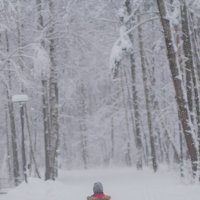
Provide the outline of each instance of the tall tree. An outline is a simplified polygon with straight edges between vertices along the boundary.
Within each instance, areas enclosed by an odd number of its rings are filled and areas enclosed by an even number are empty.
[[[11,95],[12,87],[12,76],[10,60],[7,60],[6,63],[7,68],[8,84],[6,84],[6,90],[8,106],[9,120],[10,124],[11,136],[11,147],[12,151],[11,156],[12,154],[12,158],[13,164],[12,162],[13,169],[14,181],[17,186],[20,182],[20,173],[19,164],[18,151],[18,147],[17,140],[18,142],[16,131],[15,119],[14,110],[14,106],[12,100],[12,93]],[[7,30],[5,31],[6,47],[6,52],[8,56],[10,53],[10,46],[8,34]]]
[[[192,102],[194,98],[193,112],[191,113],[192,117],[191,118],[196,121],[197,126],[196,130],[198,139],[198,146],[199,160],[200,158],[200,105],[199,92],[197,79],[195,67],[195,59],[197,59],[198,59],[196,44],[196,40],[194,39],[195,35],[195,33],[194,28],[192,31],[192,26],[193,25],[189,26],[191,20],[189,20],[190,13],[188,13],[188,10],[187,5],[185,0],[183,0],[181,6],[181,11],[182,27],[183,37],[182,35],[183,41],[183,49],[184,55],[186,59],[185,64],[186,72],[186,78],[191,76],[191,87],[188,87],[188,84],[187,86],[187,90],[191,90],[190,92],[188,91],[188,102]],[[196,66],[198,69],[198,61],[196,60]],[[194,32],[191,35],[190,32]],[[191,73],[188,76],[187,74]]]
[[[79,112],[80,121],[79,119],[80,126],[81,140],[81,153],[84,166],[84,169],[87,169],[88,167],[88,146],[87,131],[86,120],[87,110],[86,103],[87,93],[85,84],[83,80],[80,81],[79,90],[80,95],[79,100],[80,103]]]
[[[172,36],[172,32],[169,19],[167,17],[167,12],[165,2],[162,0],[157,0],[157,3],[161,22],[164,32],[164,36],[167,50],[167,54],[169,62],[170,69],[174,86],[176,95],[176,100],[178,108],[178,112],[180,121],[183,128],[183,131],[188,149],[189,154],[191,159],[192,169],[194,173],[194,175],[197,170],[197,152],[192,132],[190,113],[189,114],[188,108],[187,101],[184,94],[184,90],[180,72],[176,58],[176,55],[173,42]]]
[[[49,30],[49,46],[50,68],[49,91],[49,95],[50,115],[50,143],[51,155],[50,162],[51,164],[50,179],[54,179],[57,177],[58,171],[57,173],[58,161],[58,155],[59,135],[58,114],[58,74],[56,60],[56,39],[54,38],[55,30],[55,21],[54,17],[56,16],[56,4],[53,0],[49,0],[50,18],[50,25],[51,23]]]
[[[46,180],[51,179],[51,172],[50,153],[50,126],[49,103],[49,98],[48,79],[48,74],[45,74],[45,72],[43,70],[41,75],[42,91],[42,95],[43,113],[43,122],[44,136],[45,164],[45,178]],[[40,33],[41,34],[42,34],[44,27],[44,21],[42,13],[43,5],[42,7],[43,4],[41,0],[36,0],[37,12],[37,28]],[[45,38],[41,38],[40,44],[40,48],[42,48],[44,52],[45,50],[45,42],[44,44]]]
[[[137,159],[136,164],[138,169],[141,169],[143,165],[142,162],[142,144],[140,119],[140,114],[139,109],[138,96],[136,80],[136,65],[134,52],[132,49],[129,53],[128,51],[130,57],[130,61],[131,67],[130,65],[131,73],[131,81],[132,89],[134,114],[135,126],[135,141],[137,149]],[[134,23],[134,21],[132,17],[131,17],[133,14],[131,2],[130,0],[126,0],[124,3],[123,7],[124,11],[121,13],[123,14],[120,18],[121,23],[123,28],[124,26],[126,31],[127,31],[133,27]],[[130,41],[132,46],[134,46],[134,36],[132,32],[131,31],[128,35]],[[128,20],[128,21],[125,20],[129,19]],[[130,16],[130,20],[129,18]]]
[[[154,172],[156,172],[158,167],[157,164],[156,154],[155,147],[155,137],[153,132],[152,119],[152,115],[150,94],[150,90],[148,84],[147,69],[146,71],[145,61],[144,46],[143,44],[142,29],[140,25],[138,28],[139,47],[141,61],[142,73],[144,88],[145,99],[147,116],[148,123],[148,127],[150,140],[151,154],[152,164]],[[138,23],[140,23],[140,18],[138,15]]]
[[[187,9],[186,5],[185,0],[183,0],[181,6],[181,13],[182,31],[182,35],[183,47],[184,57],[185,63],[184,61],[185,66],[186,82],[187,98],[191,119],[193,122],[194,125],[194,114],[193,95],[193,90],[192,77],[193,59],[192,54],[192,50],[190,38],[189,32],[188,19]]]

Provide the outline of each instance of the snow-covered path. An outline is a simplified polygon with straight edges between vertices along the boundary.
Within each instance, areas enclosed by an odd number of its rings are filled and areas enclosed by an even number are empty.
[[[105,193],[111,195],[113,200],[183,200],[199,200],[200,194],[200,185],[188,185],[181,183],[179,178],[172,174],[165,171],[159,172],[156,174],[152,173],[150,170],[138,171],[128,168],[130,169],[119,169],[97,170],[75,171],[65,171],[60,174],[61,178],[56,182],[45,182],[34,179],[30,180],[30,184],[28,185],[23,184],[6,196],[0,196],[0,200],[72,200],[85,200],[87,196],[92,193],[92,187],[94,182],[99,181],[103,182]]]
[[[83,199],[92,192],[92,186],[93,182],[97,181],[101,181],[103,184],[105,193],[111,195],[113,200],[151,200],[186,200],[190,199],[195,200],[199,200],[200,194],[200,185],[185,185],[181,183],[179,178],[172,174],[165,171],[155,174],[149,170],[139,171],[132,169],[124,169],[116,170],[112,170],[100,170],[76,172],[74,171],[70,173],[67,172],[60,180],[65,183],[69,191],[70,196],[74,196],[75,199]]]

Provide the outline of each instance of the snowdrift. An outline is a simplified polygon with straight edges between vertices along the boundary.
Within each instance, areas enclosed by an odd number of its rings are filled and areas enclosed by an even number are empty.
[[[16,188],[9,191],[8,195],[4,195],[4,198],[0,197],[0,199],[11,200],[66,200],[66,195],[67,197],[66,190],[66,186],[58,181],[44,181],[39,179],[33,178],[29,178],[28,183],[29,184],[23,183],[21,184],[17,187]]]
[[[179,176],[175,173],[160,169],[156,174],[149,169],[145,169],[142,171],[138,171],[133,168],[124,168],[120,169],[111,169],[89,170],[79,170],[63,171],[59,173],[60,177],[58,181],[45,181],[34,178],[29,178],[29,184],[23,183],[16,188],[9,191],[8,195],[0,195],[0,200],[86,200],[87,196],[92,194],[93,182],[99,181],[103,183],[104,188],[104,192],[112,197],[112,200],[190,200],[199,200],[200,194],[200,186],[198,183],[194,184],[181,180]]]

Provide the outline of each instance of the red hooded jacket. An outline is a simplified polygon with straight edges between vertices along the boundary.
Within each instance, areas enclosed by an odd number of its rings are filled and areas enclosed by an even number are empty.
[[[106,195],[103,193],[96,193],[91,196],[87,197],[87,200],[111,200],[111,197],[107,195]]]
[[[106,195],[103,193],[96,193],[91,196],[93,197],[102,197]]]

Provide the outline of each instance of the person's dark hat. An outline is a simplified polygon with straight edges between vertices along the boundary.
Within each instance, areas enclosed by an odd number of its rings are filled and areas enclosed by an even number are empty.
[[[93,190],[94,194],[99,193],[103,193],[103,186],[101,182],[96,182],[95,184],[94,182]]]

